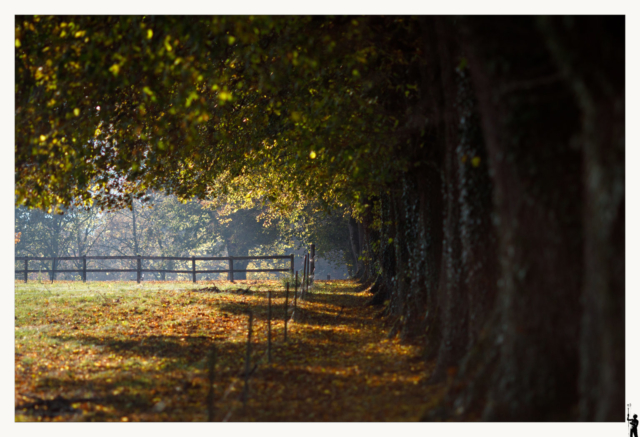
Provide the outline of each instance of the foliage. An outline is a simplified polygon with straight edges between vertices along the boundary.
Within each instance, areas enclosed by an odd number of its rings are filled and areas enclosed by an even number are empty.
[[[20,238],[16,242],[15,252],[17,256],[44,256],[48,257],[71,256],[80,256],[87,255],[101,239],[108,221],[107,217],[96,210],[70,207],[63,210],[64,214],[47,213],[37,209],[16,208],[15,217],[15,224],[16,234],[20,234]]]
[[[213,212],[204,207],[198,202],[190,202],[182,203],[172,196],[164,196],[157,193],[152,193],[147,196],[149,200],[145,203],[137,201],[132,202],[133,209],[124,209],[110,213],[112,217],[111,225],[107,232],[110,241],[104,246],[109,253],[125,255],[136,255],[134,246],[138,245],[140,254],[149,255],[177,256],[207,254],[217,254],[222,250],[218,234],[214,229],[211,217]],[[133,219],[135,213],[137,234],[133,235]]]
[[[16,232],[25,235],[16,244],[16,256],[40,256],[53,257],[90,255],[127,256],[138,254],[149,256],[190,256],[197,255],[224,256],[228,253],[235,256],[284,254],[291,253],[292,243],[278,232],[277,222],[272,219],[265,223],[260,208],[232,210],[228,205],[214,209],[214,202],[194,201],[181,202],[174,196],[165,196],[158,193],[149,193],[147,202],[132,200],[131,207],[116,211],[100,212],[98,208],[65,208],[60,215],[22,207],[16,209]],[[145,261],[145,268],[190,269],[179,261],[167,260],[163,261]],[[282,262],[266,261],[236,264],[236,268],[283,268]],[[128,268],[129,261],[93,261],[89,269],[94,265],[100,268]],[[130,279],[129,273],[90,273],[91,279]],[[30,269],[51,270],[51,262],[31,260]],[[198,265],[202,269],[205,264],[213,268],[227,268],[226,263],[208,261]],[[252,274],[251,277],[276,278],[279,274]],[[166,276],[154,272],[150,275],[158,279]],[[59,273],[58,277],[72,278],[69,273]],[[66,264],[71,261],[59,261],[57,269],[62,268],[59,263]],[[22,261],[18,261],[17,269],[22,268]]]
[[[106,208],[129,204],[132,194],[141,197],[152,188],[187,197],[213,198],[228,194],[230,183],[253,187],[244,193],[250,197],[266,199],[285,211],[302,196],[317,200],[327,208],[356,202],[371,190],[392,179],[394,172],[405,170],[408,162],[394,150],[399,139],[392,133],[405,116],[403,102],[415,99],[415,84],[398,82],[417,43],[407,37],[418,24],[415,19],[390,17],[232,17],[37,16],[16,18],[16,202],[47,209],[74,202],[97,203]],[[401,104],[392,107],[383,101],[393,97]]]

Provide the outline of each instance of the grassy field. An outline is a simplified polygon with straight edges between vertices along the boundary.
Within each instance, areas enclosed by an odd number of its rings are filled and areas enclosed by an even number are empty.
[[[381,319],[375,317],[376,309],[364,305],[370,294],[355,291],[355,284],[347,281],[318,282],[311,296],[306,301],[298,301],[297,319],[289,321],[287,342],[283,341],[285,291],[280,281],[192,282],[32,282],[25,284],[15,281],[15,345],[16,421],[207,421],[208,355],[214,342],[217,350],[217,363],[214,381],[215,421],[412,421],[441,396],[442,386],[424,386],[431,367],[421,359],[418,347],[387,339]],[[250,379],[248,404],[245,410],[241,401],[247,333],[247,308],[254,313],[252,365],[258,364]],[[268,290],[273,292],[273,362],[266,363]]]

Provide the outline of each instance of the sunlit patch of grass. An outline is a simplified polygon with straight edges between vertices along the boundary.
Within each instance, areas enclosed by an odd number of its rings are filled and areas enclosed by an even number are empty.
[[[37,399],[53,400],[56,396],[74,400],[73,407],[63,411],[29,408],[16,410],[16,420],[52,420],[143,421],[206,421],[208,354],[212,344],[216,344],[218,358],[215,385],[217,404],[216,420],[287,420],[314,421],[417,420],[422,412],[423,386],[427,376],[426,364],[418,358],[418,347],[386,339],[385,331],[374,317],[375,309],[362,305],[371,297],[364,292],[355,293],[355,284],[348,281],[317,282],[307,300],[298,300],[297,318],[288,324],[288,342],[283,342],[285,293],[282,282],[273,281],[160,282],[94,282],[16,283],[16,406],[27,405]],[[247,310],[251,309],[254,315],[253,362],[265,355],[267,339],[268,289],[273,291],[273,364],[261,363],[251,378],[249,403],[246,411],[238,407],[242,383],[234,384],[243,368],[247,330]],[[291,289],[289,307],[293,306],[293,293]],[[221,292],[212,291],[214,284]]]

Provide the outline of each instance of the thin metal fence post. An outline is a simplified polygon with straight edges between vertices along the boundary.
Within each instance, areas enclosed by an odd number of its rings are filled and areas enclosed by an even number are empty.
[[[308,253],[307,256],[307,285],[306,283],[307,294],[309,291],[309,285],[311,281],[311,254]]]
[[[195,256],[193,256],[192,259],[192,267],[193,283],[196,283],[196,263]]]
[[[51,281],[53,283],[55,279],[55,273],[56,261],[55,256],[52,261]]]
[[[295,321],[298,318],[297,311],[297,297],[298,275],[298,271],[295,272],[294,287],[294,304],[293,315]]]
[[[83,256],[83,265],[82,278],[83,282],[86,282],[86,273],[87,267],[86,260],[86,256],[87,255]]]
[[[245,365],[245,381],[243,393],[243,406],[246,413],[246,407],[248,399],[248,391],[249,389],[248,384],[250,368],[251,354],[251,343],[253,315],[250,310],[249,310],[248,334],[246,354]]]
[[[271,329],[272,307],[272,292],[270,289],[268,292],[268,363],[271,363],[272,359],[271,348]]]
[[[301,298],[305,298],[305,291],[304,286],[306,275],[306,265],[307,267],[306,260],[306,254],[303,259],[303,271],[301,284]]]
[[[28,281],[28,257],[26,257],[25,260],[24,280],[25,283],[29,282]]]
[[[141,281],[141,259],[140,255],[137,255],[137,283],[140,283]]]
[[[214,397],[215,393],[214,386],[215,375],[216,357],[216,349],[214,343],[211,348],[209,359],[209,369],[208,375],[209,383],[208,404],[207,402],[208,410],[208,421],[213,422],[215,411]]]
[[[315,277],[315,244],[312,243],[310,247],[310,276],[310,284],[313,285]]]
[[[233,257],[230,256],[229,259],[229,280],[232,282],[234,282],[234,272],[233,261]]]
[[[287,333],[288,313],[288,308],[289,288],[289,282],[287,282],[286,285],[285,305],[284,310],[284,340],[286,343],[287,339]]]

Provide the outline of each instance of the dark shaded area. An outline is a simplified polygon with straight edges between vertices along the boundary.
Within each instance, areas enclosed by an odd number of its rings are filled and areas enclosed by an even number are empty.
[[[618,421],[624,395],[624,17],[422,17],[422,31],[414,33],[425,55],[415,61],[421,82],[421,98],[430,102],[412,106],[427,120],[422,128],[429,132],[410,149],[427,160],[419,170],[406,172],[394,187],[380,194],[383,221],[380,251],[367,261],[383,272],[375,287],[374,305],[388,300],[386,314],[397,319],[391,333],[425,338],[425,356],[438,360],[431,381],[449,381],[449,392],[441,406],[425,415],[425,420],[579,420]],[[387,253],[386,239],[395,247],[394,261]],[[421,141],[429,141],[431,149],[417,147]]]

